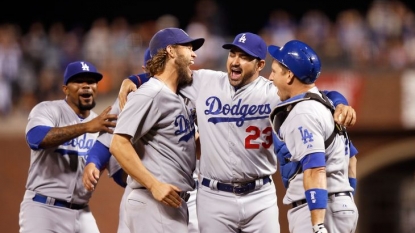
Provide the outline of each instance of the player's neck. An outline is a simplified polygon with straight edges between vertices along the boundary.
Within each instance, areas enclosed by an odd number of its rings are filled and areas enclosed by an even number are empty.
[[[316,86],[313,84],[298,84],[300,85],[296,85],[296,87],[291,89],[290,93],[290,97],[288,98],[292,98],[293,97],[309,91],[312,88]]]
[[[177,88],[179,84],[177,72],[175,69],[168,69],[166,68],[161,74],[153,76],[161,82],[167,87],[175,93],[177,93]]]
[[[77,117],[83,118],[87,118],[90,114],[90,110],[82,110],[76,105],[72,103],[66,99],[65,100],[65,101],[68,105],[75,113],[75,114],[79,116]]]
[[[158,80],[175,93],[177,93],[178,85],[178,83],[177,78],[166,77],[166,76],[162,74],[163,75],[155,76],[153,77]]]

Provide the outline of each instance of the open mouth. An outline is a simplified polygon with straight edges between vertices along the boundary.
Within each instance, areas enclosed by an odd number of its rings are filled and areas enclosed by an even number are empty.
[[[80,95],[80,98],[86,101],[88,101],[92,100],[93,95],[90,93],[84,93]]]
[[[241,77],[241,73],[243,73],[239,70],[232,69],[231,72],[231,79],[235,80],[240,78]]]

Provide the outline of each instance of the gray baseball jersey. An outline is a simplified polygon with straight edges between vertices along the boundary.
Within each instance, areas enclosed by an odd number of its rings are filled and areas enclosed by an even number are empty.
[[[154,78],[152,78],[140,87],[140,90],[129,94],[127,103],[119,115],[116,127],[114,133],[130,135],[134,147],[142,162],[149,171],[162,182],[172,184],[184,191],[189,191],[193,190],[195,186],[195,182],[193,178],[193,173],[196,163],[196,147],[194,138],[195,134],[194,117],[194,109],[188,109],[182,96],[172,92],[165,84]],[[127,182],[133,189],[142,187],[142,185],[129,176]]]
[[[53,230],[57,232],[63,232],[98,233],[99,231],[95,220],[88,206],[82,206],[88,202],[92,194],[84,188],[82,181],[83,170],[85,166],[85,156],[94,143],[98,133],[86,133],[65,143],[54,148],[31,150],[30,166],[29,171],[24,198],[20,206],[19,222],[20,228],[20,232],[44,232],[49,230]],[[41,102],[33,108],[29,115],[28,122],[26,129],[26,134],[34,127],[39,126],[62,127],[89,121],[97,116],[92,110],[89,116],[84,119],[80,118],[70,107],[64,100]],[[78,204],[80,204],[80,208],[73,205],[62,207],[62,201]]]
[[[74,203],[83,204],[87,203],[92,194],[84,188],[82,181],[83,170],[85,166],[85,157],[97,138],[98,133],[86,133],[65,143],[54,148],[34,150],[31,150],[30,167],[26,187],[26,189],[34,191],[37,193]],[[91,111],[89,116],[84,119],[80,118],[70,107],[65,100],[57,100],[55,101],[48,101],[40,103],[30,112],[26,129],[26,133],[34,127],[40,125],[54,127],[62,127],[89,121],[97,116],[96,112]]]
[[[187,204],[189,211],[189,232],[196,233],[198,228],[197,222],[196,207],[196,195],[197,189],[190,192],[190,196],[189,200]],[[117,232],[118,233],[130,232],[126,224],[125,216],[124,203],[132,189],[128,186],[124,189],[124,193],[120,202],[119,215],[119,223],[118,227]],[[111,178],[121,167],[114,156],[111,156],[107,169],[108,169],[108,174]],[[97,141],[100,141],[101,143],[109,148],[110,146],[113,134],[107,133],[103,133],[98,136]],[[110,113],[113,114],[120,114],[119,102],[118,97],[112,106]],[[197,181],[198,167],[196,167],[192,177]]]
[[[333,233],[352,232],[356,230],[358,215],[358,211],[351,194],[352,188],[349,184],[348,178],[349,150],[348,145],[344,136],[336,135],[334,141],[325,149],[325,140],[329,138],[335,128],[332,112],[319,102],[315,101],[301,101],[295,106],[282,124],[278,135],[286,144],[292,156],[291,161],[297,162],[302,160],[305,156],[314,153],[325,153],[326,163],[327,188],[329,195],[324,224],[328,231]],[[310,211],[305,201],[305,192],[302,172],[293,177],[289,185],[283,200],[284,204],[296,203],[295,207],[288,211],[288,219],[290,232],[295,233],[311,232],[312,230]],[[317,88],[315,87],[308,91],[320,94]]]
[[[261,177],[266,177],[275,173],[277,168],[277,162],[273,152],[272,130],[268,118],[271,111],[280,101],[275,86],[267,79],[261,76],[251,83],[237,90],[229,82],[227,73],[223,72],[202,69],[193,71],[193,84],[182,89],[181,93],[187,97],[195,104],[197,116],[197,123],[200,134],[201,152],[199,170],[201,177],[210,179],[209,187],[200,183],[196,198],[199,227],[200,232],[279,232],[278,211],[275,186],[270,182],[263,185]],[[218,192],[214,184],[223,183],[242,183],[248,181],[256,182],[255,191],[242,195],[224,191]]]
[[[334,128],[334,123],[331,111],[321,104],[316,101],[302,101],[296,105],[281,126],[279,135],[283,139],[292,155],[291,161],[299,161],[307,155],[311,153],[321,152],[326,154],[326,159],[327,187],[329,193],[349,191],[353,191],[348,180],[348,167],[349,155],[345,153],[350,151],[344,137],[338,134],[333,142],[326,150],[324,142],[331,134]],[[295,201],[305,199],[305,191],[303,185],[303,173],[300,173],[291,180],[285,196],[283,200],[284,204],[289,204]],[[320,94],[315,87],[309,91]],[[303,141],[307,141],[306,145]]]
[[[275,173],[277,166],[276,158],[273,153],[272,130],[268,118],[271,111],[280,101],[275,86],[266,78],[260,77],[253,82],[237,90],[230,85],[227,73],[223,72],[202,69],[193,71],[193,84],[182,89],[181,93],[195,103],[197,115],[201,146],[200,171],[201,175],[226,183],[250,181]]]

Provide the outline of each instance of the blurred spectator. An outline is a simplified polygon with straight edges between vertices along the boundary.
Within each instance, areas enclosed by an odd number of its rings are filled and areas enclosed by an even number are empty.
[[[350,9],[341,12],[337,17],[337,33],[339,44],[345,56],[345,65],[352,66],[366,66],[369,59],[371,59],[369,35],[364,19],[358,11],[354,9]]]
[[[0,116],[8,115],[15,110],[25,113],[32,108],[34,103],[50,99],[56,99],[59,94],[61,85],[60,78],[64,65],[75,60],[85,59],[94,62],[107,78],[98,86],[100,94],[116,94],[122,80],[130,74],[140,73],[143,54],[155,32],[164,27],[182,27],[193,37],[206,37],[205,45],[199,50],[197,62],[193,68],[206,68],[222,70],[227,51],[220,47],[225,41],[232,40],[234,35],[228,35],[228,23],[222,2],[215,0],[198,0],[186,26],[181,25],[177,16],[170,14],[164,14],[154,20],[149,19],[131,24],[122,16],[114,18],[111,23],[108,18],[100,17],[93,20],[89,29],[78,27],[66,28],[62,22],[53,22],[47,30],[42,21],[33,21],[26,32],[22,32],[20,26],[6,23],[0,24]],[[399,70],[415,67],[415,13],[401,1],[373,0],[365,13],[362,9],[350,9],[340,12],[332,21],[321,9],[310,9],[297,19],[289,12],[279,8],[271,10],[264,25],[257,33],[263,37],[267,44],[282,45],[289,40],[298,39],[305,41],[319,51],[326,68],[377,68]],[[260,73],[264,76],[268,76],[270,65]]]
[[[321,54],[322,47],[326,44],[326,39],[328,38],[331,28],[331,22],[327,16],[322,11],[315,9],[306,12],[301,18],[298,27],[298,34],[297,39],[305,42],[315,49],[318,54]]]
[[[12,105],[16,105],[19,98],[20,93],[21,89],[19,83],[19,79],[20,71],[22,64],[22,52],[19,44],[18,43],[19,32],[18,28],[14,25],[10,24],[5,24],[0,26],[0,116],[4,116],[10,114],[12,110]]]
[[[206,25],[198,22],[191,22],[187,27],[185,31],[193,38],[205,38],[205,42],[201,48],[197,52],[197,57],[195,65],[192,67],[195,69],[201,68],[210,69],[216,69],[226,63],[226,59],[227,57],[228,51],[222,48],[222,45],[225,44],[225,39],[218,35],[212,34],[209,30]],[[227,69],[224,66],[223,69]]]
[[[267,23],[264,28],[271,36],[271,44],[279,46],[283,45],[287,42],[296,38],[297,26],[293,17],[291,14],[284,10],[278,9],[272,11],[270,15]]]

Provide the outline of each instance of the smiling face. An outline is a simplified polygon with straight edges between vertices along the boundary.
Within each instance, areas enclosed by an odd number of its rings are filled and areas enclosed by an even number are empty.
[[[192,76],[192,71],[190,67],[194,64],[194,61],[197,56],[193,50],[193,48],[191,44],[187,44],[183,45],[176,45],[175,47],[177,56],[175,60],[175,65],[177,69],[178,77],[178,82],[179,86],[185,86],[191,83],[193,79]]]
[[[263,68],[265,64],[265,60],[260,60],[248,54],[239,48],[235,46],[230,49],[228,57],[227,62],[228,77],[230,84],[236,88],[239,88],[255,80],[259,75],[259,71]]]
[[[87,74],[80,74],[71,78],[66,85],[63,86],[63,90],[66,96],[66,101],[71,107],[78,115],[82,115],[90,110],[95,107],[96,103],[95,104],[95,99],[97,91],[97,82],[95,78]]]
[[[278,93],[277,93],[282,101],[286,100],[286,99],[290,98],[289,90],[290,84],[293,78],[293,73],[276,60],[273,60],[271,67],[271,72],[269,78],[277,88],[278,89]]]

